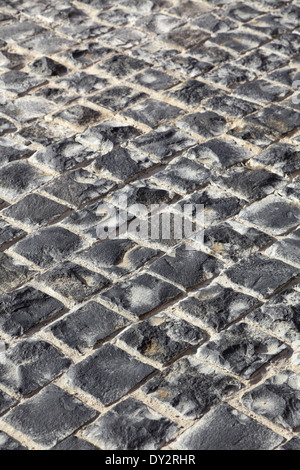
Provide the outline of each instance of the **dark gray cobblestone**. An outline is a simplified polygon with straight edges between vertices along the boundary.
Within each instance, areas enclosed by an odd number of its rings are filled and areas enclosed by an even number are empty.
[[[300,274],[300,129],[299,104],[300,0],[265,0],[249,2],[234,0],[37,0],[0,0],[0,419],[0,450],[185,450],[206,449],[251,450],[299,448]],[[178,228],[194,221],[200,204],[203,208],[205,230],[178,239]],[[171,222],[169,238],[162,221],[168,216]],[[143,234],[145,228],[156,229],[156,236]],[[189,203],[191,212],[181,213]]]

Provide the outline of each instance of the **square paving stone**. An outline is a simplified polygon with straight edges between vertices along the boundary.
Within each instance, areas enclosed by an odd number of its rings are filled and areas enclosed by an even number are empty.
[[[113,120],[111,120],[90,128],[80,135],[76,137],[76,141],[82,144],[92,148],[104,154],[111,151],[115,146],[130,140],[141,134],[139,130],[132,126],[128,126],[122,122]]]
[[[178,202],[174,209],[175,212],[180,210],[180,213],[185,205],[192,205],[192,215],[191,219],[196,216],[200,206],[200,210],[203,210],[204,214],[204,223],[205,227],[209,227],[210,225],[215,224],[230,217],[231,217],[241,210],[245,202],[215,187],[210,186],[205,189],[197,191],[190,196]]]
[[[244,23],[249,21],[257,16],[261,16],[260,15],[265,12],[252,8],[251,6],[243,4],[244,3],[240,2],[232,6],[233,7],[229,6],[225,11],[225,14],[231,17],[237,21]]]
[[[293,181],[286,186],[280,189],[279,194],[279,195],[284,197],[293,202],[299,204],[300,200],[300,178],[296,177]]]
[[[3,166],[0,170],[0,196],[9,201],[9,202],[13,202],[22,196],[44,184],[52,178],[50,175],[47,175],[24,161],[15,161]]]
[[[269,256],[280,260],[288,263],[299,268],[300,268],[299,252],[300,242],[300,230],[298,230],[291,232],[288,237],[282,239],[278,241],[272,245],[267,249],[265,253]]]
[[[300,124],[300,115],[298,112],[275,105],[270,106],[265,108],[252,115],[244,118],[249,127],[249,123],[261,126],[269,131],[274,134],[277,138],[281,135],[283,135],[295,130]]]
[[[283,35],[279,38],[277,38],[263,45],[263,48],[267,50],[275,53],[279,53],[287,57],[291,57],[299,53],[300,45],[300,35],[291,32]]]
[[[108,80],[104,78],[91,74],[84,72],[77,72],[68,76],[59,80],[55,83],[65,86],[69,90],[74,91],[80,95],[84,94],[88,94],[102,89],[108,85]]]
[[[237,139],[241,139],[241,141],[248,143],[253,144],[258,147],[264,148],[268,146],[273,142],[278,139],[278,135],[270,129],[265,129],[254,124],[255,125],[243,122],[240,125],[229,130],[228,135],[233,136]]]
[[[284,99],[291,92],[287,87],[274,85],[274,83],[271,83],[264,80],[255,80],[248,83],[242,85],[234,91],[234,94],[244,99],[251,101],[262,104],[267,104]]]
[[[105,25],[91,21],[83,20],[77,23],[71,24],[66,24],[58,28],[57,31],[62,34],[68,36],[74,40],[78,40],[83,41],[89,39],[95,40],[103,34],[107,33],[107,32],[112,30],[112,26]]]
[[[46,31],[44,28],[32,22],[27,22],[16,22],[12,24],[2,25],[1,27],[0,38],[5,40],[11,43],[24,40],[29,37],[39,34]]]
[[[17,337],[25,333],[32,328],[43,322],[53,318],[64,310],[64,306],[61,302],[45,293],[37,290],[31,287],[27,287],[8,293],[6,293],[0,296],[1,303],[0,312],[0,330],[7,335],[13,337]]]
[[[164,90],[168,89],[177,84],[178,84],[178,80],[175,79],[171,76],[165,73],[158,70],[153,69],[149,69],[135,76],[134,81],[140,85],[155,91]]]
[[[118,47],[118,48],[126,50],[139,45],[145,42],[149,39],[149,36],[145,33],[133,28],[129,28],[123,27],[108,33],[101,36],[101,41],[113,47]]]
[[[178,415],[185,418],[192,419],[198,419],[204,414],[213,406],[219,403],[221,399],[226,398],[235,392],[239,391],[242,385],[239,381],[208,365],[201,363],[192,357],[186,357],[181,359],[150,380],[142,387],[142,391],[151,398],[156,399]]]
[[[175,56],[167,60],[158,66],[165,71],[174,71],[181,75],[182,79],[184,80],[188,77],[193,78],[202,75],[212,69],[213,65],[207,62],[197,60],[196,58],[189,55],[184,56],[180,54],[179,56]]]
[[[300,325],[299,321],[300,305],[300,293],[292,289],[287,289],[282,292],[274,296],[259,308],[250,313],[247,317],[248,321],[260,327],[273,333],[282,340],[287,342],[292,343],[300,340]]]
[[[79,45],[75,48],[68,50],[57,55],[58,60],[65,62],[72,67],[77,68],[83,68],[93,64],[105,57],[113,51],[112,48],[104,47],[100,44],[96,42],[89,42],[91,43],[83,44]]]
[[[290,144],[284,143],[276,143],[264,151],[260,153],[256,156],[249,162],[252,167],[259,168],[266,167],[270,170],[280,175],[289,175],[289,174],[300,170],[300,153],[299,149],[295,146]]]
[[[67,438],[52,448],[51,450],[58,451],[94,451],[101,450],[96,447],[88,442],[82,439],[80,439],[75,436],[69,436],[71,437]]]
[[[1,266],[0,279],[0,294],[8,292],[18,287],[27,282],[34,276],[36,272],[27,265],[25,265],[4,253],[0,253],[0,262]]]
[[[103,276],[75,263],[68,261],[66,261],[57,266],[53,269],[48,271],[37,277],[37,282],[49,288],[53,291],[58,293],[67,299],[72,302],[82,302],[88,299],[109,284],[109,281]]]
[[[86,304],[52,325],[48,328],[55,337],[68,346],[84,354],[87,349],[93,348],[96,344],[115,333],[129,324],[128,320],[98,303],[91,301]]]
[[[23,128],[19,131],[18,135],[27,145],[33,143],[37,143],[46,147],[58,141],[72,137],[74,133],[74,131],[55,123],[51,122],[52,123],[44,122],[38,122]]]
[[[230,116],[234,118],[240,118],[257,111],[258,107],[256,104],[228,95],[224,93],[211,97],[205,103],[204,107],[207,109]]]
[[[219,139],[213,139],[203,144],[201,144],[189,150],[186,156],[200,164],[202,164],[211,170],[216,169],[216,168],[222,170],[241,162],[248,160],[252,155],[249,150],[236,144],[236,142],[227,140],[221,138]]]
[[[242,260],[224,273],[227,278],[234,284],[245,288],[251,295],[255,295],[266,298],[275,292],[280,287],[295,277],[300,272],[296,268],[281,261],[268,258],[259,253],[258,254],[254,254],[247,258]]]
[[[76,105],[54,114],[54,117],[59,119],[68,125],[69,124],[77,126],[82,126],[87,127],[90,125],[96,124],[97,122],[101,121],[102,114],[99,112],[85,106],[80,105]]]
[[[1,136],[7,133],[15,132],[17,129],[14,124],[10,121],[4,118],[0,117],[0,136]]]
[[[242,413],[236,410],[227,404],[222,403],[212,410],[196,424],[183,433],[179,439],[173,444],[176,449],[181,450],[272,450],[278,446],[283,442],[283,438],[268,428]]]
[[[169,32],[175,28],[183,24],[183,21],[171,16],[159,13],[151,15],[142,18],[136,22],[137,26],[143,29],[145,29],[157,35],[163,34]]]
[[[162,126],[153,131],[143,135],[130,142],[129,147],[133,147],[136,151],[141,151],[147,154],[154,155],[161,159],[172,156],[176,153],[184,150],[194,145],[198,141],[174,127],[168,126]]]
[[[124,147],[118,147],[110,152],[96,158],[92,165],[93,171],[101,175],[103,174],[110,178],[112,177],[122,181],[125,181],[135,176],[156,164],[157,163],[152,161],[149,157],[138,152],[123,148]]]
[[[249,380],[253,374],[272,359],[288,347],[277,339],[245,323],[240,323],[232,326],[218,335],[215,339],[205,344],[198,349],[197,358],[207,361],[232,373]]]
[[[43,83],[45,79],[37,78],[36,76],[17,70],[13,70],[0,75],[0,81],[1,85],[4,89],[17,95],[27,92],[32,89]]]
[[[161,40],[168,43],[187,49],[189,49],[195,45],[195,44],[200,45],[204,43],[209,37],[209,33],[202,31],[198,28],[192,28],[188,26],[183,26],[172,30],[168,33],[161,36]]]
[[[62,50],[62,49],[66,49],[70,48],[76,44],[74,41],[68,40],[61,37],[51,32],[45,32],[45,33],[38,35],[19,43],[20,46],[30,51],[37,52],[40,54],[51,55],[56,53]]]
[[[112,111],[120,111],[125,108],[136,103],[141,100],[148,97],[148,95],[142,92],[137,91],[129,87],[125,86],[113,86],[115,87],[108,88],[101,92],[88,98],[90,101],[97,105],[108,109]]]
[[[291,87],[293,86],[293,82],[299,79],[300,77],[300,73],[298,69],[299,68],[283,67],[270,73],[266,78],[271,81],[278,82]]]
[[[168,93],[168,96],[175,100],[179,101],[187,106],[194,107],[199,106],[203,101],[209,97],[211,97],[216,93],[216,89],[205,83],[197,80],[188,80],[188,81]]]
[[[293,26],[292,22],[288,22],[286,18],[285,19],[279,14],[281,10],[277,10],[274,14],[270,13],[259,17],[251,21],[244,26],[258,32],[265,34],[270,38],[273,38],[285,33],[286,29],[291,29]]]
[[[84,243],[79,236],[63,228],[54,226],[52,227],[47,227],[29,235],[23,240],[19,241],[13,248],[13,251],[42,269],[51,267],[84,247]]]
[[[198,290],[194,293],[195,297],[189,297],[175,306],[175,311],[178,310],[187,320],[197,324],[203,328],[209,328],[217,332],[219,332],[243,315],[244,315],[259,303],[257,299],[223,286],[217,283],[213,283],[208,287],[204,287]]]
[[[216,113],[209,111],[204,112],[199,112],[188,115],[181,119],[176,121],[177,126],[185,131],[192,133],[197,134],[204,138],[210,138],[223,133],[226,131],[226,119]]]
[[[254,48],[259,47],[262,43],[266,41],[267,37],[261,34],[250,34],[247,30],[243,29],[239,29],[238,31],[231,31],[217,34],[217,36],[213,38],[210,38],[210,42],[214,45],[216,44],[223,47],[230,49],[238,54],[242,54]]]
[[[13,161],[21,159],[30,156],[33,152],[33,150],[25,146],[19,144],[10,139],[5,137],[1,137],[0,140],[0,162],[2,166]]]
[[[129,327],[117,337],[117,343],[137,352],[148,359],[163,365],[175,359],[180,354],[189,348],[198,345],[205,337],[205,332],[197,327],[188,323],[184,320],[165,313],[160,313],[144,321]]]
[[[17,400],[11,397],[6,393],[1,390],[0,391],[0,415],[4,414],[7,411],[13,406],[17,403]],[[0,443],[1,441],[1,435],[0,437]]]
[[[19,442],[12,438],[4,432],[0,431],[0,450],[4,450],[8,451],[9,450],[21,451],[28,450],[23,446],[19,443]]]
[[[230,260],[236,262],[249,256],[253,253],[261,250],[267,247],[274,239],[268,235],[253,228],[241,224],[235,221],[229,221],[206,229],[204,235],[204,243],[207,249],[209,249],[213,255],[221,258],[226,261]]]
[[[284,234],[299,225],[300,217],[300,205],[275,195],[270,195],[261,201],[257,201],[239,213],[238,218],[243,222],[248,223],[268,232],[272,235],[279,236]]]
[[[75,207],[78,207],[105,194],[114,187],[115,183],[105,178],[100,178],[93,174],[83,169],[78,169],[68,173],[56,179],[52,182],[43,187],[43,191]]]
[[[115,77],[120,79],[129,75],[135,73],[149,65],[147,63],[147,62],[133,57],[127,56],[123,54],[117,54],[104,61],[100,63],[97,67],[101,72],[108,73]]]
[[[212,71],[205,74],[205,79],[212,82],[225,87],[230,88],[235,88],[243,83],[248,82],[253,80],[258,76],[255,72],[243,69],[235,65],[226,64]]]
[[[41,98],[57,105],[63,106],[74,100],[74,96],[70,93],[62,88],[52,87],[42,87],[37,90],[33,95],[34,97]],[[46,121],[44,122],[36,123],[35,126],[39,126],[46,125],[50,127],[53,125],[51,121]],[[54,111],[54,108],[51,108],[51,111]],[[20,133],[21,132],[25,129],[21,129]],[[64,134],[63,137],[67,137]],[[56,138],[55,140],[60,140]]]
[[[181,114],[184,114],[184,111],[177,107],[164,102],[152,99],[150,99],[140,103],[122,113],[127,117],[131,118],[148,126],[154,128],[160,125],[165,124],[173,120]]]
[[[241,401],[246,408],[252,412],[269,420],[279,426],[292,431],[299,427],[300,423],[300,376],[289,370],[280,372],[280,373],[268,379],[262,384],[248,392],[242,397]]]
[[[98,18],[103,21],[110,23],[117,26],[121,26],[135,23],[138,17],[138,14],[125,10],[121,8],[111,8],[113,9],[105,10],[101,11],[97,17]]]
[[[44,118],[44,116],[54,111],[53,105],[49,103],[45,100],[37,97],[31,96],[25,96],[3,105],[0,104],[0,112],[12,118],[21,123],[26,123],[38,118]],[[7,128],[12,129],[8,123],[4,131],[8,132]]]
[[[37,228],[46,225],[50,222],[52,222],[67,212],[69,208],[58,203],[52,200],[39,195],[40,194],[30,194],[1,212],[4,216],[20,223],[26,227]],[[0,233],[0,243],[1,241],[1,231]]]
[[[51,384],[35,395],[20,405],[16,407],[3,418],[4,421],[17,430],[21,432],[30,439],[41,446],[45,449],[49,449],[97,416],[98,413],[84,404],[78,399],[64,391],[55,385]]]
[[[100,270],[115,278],[120,278],[125,275],[136,270],[148,261],[157,256],[160,253],[156,250],[138,245],[129,239],[107,239],[87,250],[83,252],[78,256],[80,260],[90,266]]]
[[[224,189],[227,189],[234,193],[236,196],[251,202],[261,199],[270,194],[275,192],[275,190],[283,186],[286,182],[283,178],[274,173],[272,173],[264,169],[253,170],[245,168],[239,168],[229,172],[225,175],[218,178],[215,182],[216,184]]]
[[[234,56],[228,51],[216,46],[208,45],[204,45],[200,46],[196,45],[187,51],[193,56],[199,59],[204,60],[212,64],[216,65],[227,62],[234,59]]]
[[[23,237],[23,236],[27,234],[21,229],[10,224],[3,220],[0,220],[0,248],[2,249],[7,243],[11,243]]]
[[[18,343],[5,351],[0,366],[0,383],[15,392],[25,396],[37,390],[51,381],[63,373],[71,365],[71,361],[63,356],[60,352],[49,343],[35,339],[31,339]]]
[[[252,52],[237,60],[236,64],[250,69],[255,70],[260,73],[269,72],[281,66],[286,63],[286,59],[276,54],[270,53],[259,49]]]
[[[171,440],[177,432],[177,426],[171,421],[134,398],[129,398],[114,407],[98,420],[87,428],[84,432],[84,436],[96,445],[100,446],[104,450],[154,450],[159,449],[162,444]]]
[[[185,244],[176,249],[176,253],[171,256],[166,255],[151,264],[150,270],[166,279],[179,285],[187,289],[191,287],[195,286],[208,280],[219,274],[223,266],[221,262],[211,256],[199,251],[193,251],[186,249]]]
[[[63,140],[48,146],[43,150],[37,152],[31,157],[31,161],[48,169],[58,172],[62,172],[73,168],[74,167],[87,161],[95,156],[93,152],[72,139],[65,139]]]
[[[88,357],[81,362],[70,368],[67,374],[67,379],[68,385],[76,390],[87,394],[98,401],[105,406],[112,404],[128,393],[132,389],[156,370],[151,366],[143,363],[135,359],[126,352],[110,344],[105,344],[92,355]]]
[[[183,194],[193,191],[198,187],[205,185],[209,181],[211,174],[209,170],[195,162],[185,158],[179,157],[164,169],[155,174],[152,178],[157,184],[161,185],[179,192]]]
[[[161,306],[183,293],[178,288],[166,282],[147,274],[142,274],[129,281],[124,282],[116,285],[100,296],[105,300],[109,302],[112,308],[119,308],[136,317],[140,317]]]

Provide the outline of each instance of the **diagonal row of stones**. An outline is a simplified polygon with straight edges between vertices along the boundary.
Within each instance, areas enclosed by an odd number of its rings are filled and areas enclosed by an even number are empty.
[[[186,1],[172,0],[98,0],[64,1],[0,0],[0,411],[0,449],[96,450],[101,449],[299,449],[300,404],[300,261],[300,202],[299,101],[293,83],[300,78],[300,1],[264,0],[247,4],[229,0]],[[96,228],[108,207],[119,208],[124,194],[130,204],[172,204],[204,204],[205,220],[204,246],[188,240],[144,240],[132,234],[130,238],[99,241]],[[135,219],[135,214],[128,212],[122,223]],[[195,250],[185,250],[186,243],[192,243]]]

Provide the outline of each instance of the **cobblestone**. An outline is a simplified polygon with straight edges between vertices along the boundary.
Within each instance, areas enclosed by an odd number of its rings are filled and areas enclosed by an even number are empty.
[[[299,35],[300,0],[265,0],[249,2],[234,0],[37,0],[0,0],[0,409],[0,450],[176,450],[295,450],[299,448],[298,376],[300,361],[299,316],[300,306],[300,198]],[[199,228],[198,213],[205,220]],[[194,234],[185,233],[192,225]]]

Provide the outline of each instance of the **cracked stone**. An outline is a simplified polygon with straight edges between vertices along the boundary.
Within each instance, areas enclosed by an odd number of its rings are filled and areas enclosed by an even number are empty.
[[[269,300],[259,308],[250,313],[246,318],[253,324],[273,333],[282,340],[291,343],[293,343],[300,340],[300,326],[298,318],[299,318],[300,306],[300,293],[292,289],[286,289]]]
[[[205,332],[181,319],[164,313],[160,313],[149,319],[129,327],[118,336],[117,343],[137,352],[148,359],[163,365],[173,360],[179,355],[191,347],[199,344],[205,337]]]
[[[136,317],[140,317],[158,307],[163,305],[172,299],[176,298],[181,292],[178,288],[166,282],[147,274],[143,274],[130,281],[126,281],[118,285],[116,285],[104,293],[100,297],[109,302],[112,307],[116,308],[116,306]]]
[[[236,410],[226,403],[222,403],[213,409],[196,424],[183,433],[179,439],[175,443],[176,448],[180,450],[263,450],[273,450],[283,442],[283,438],[268,428],[242,413]]]
[[[279,288],[295,277],[300,272],[296,268],[278,260],[271,259],[259,253],[260,254],[254,254],[238,263],[223,273],[234,285],[244,287],[251,295],[255,295],[266,298],[275,292]]]
[[[128,320],[98,303],[93,301],[86,304],[52,325],[47,329],[61,342],[83,354],[89,349],[93,348],[96,344],[120,330],[129,324]]]
[[[43,292],[37,290],[31,287],[25,287],[25,288],[1,295],[0,322],[0,329],[7,335],[14,337],[20,336],[39,324],[53,318],[63,311],[64,305],[56,299],[51,297]]]
[[[213,283],[208,287],[204,287],[197,290],[194,294],[197,297],[189,297],[176,305],[175,309],[178,309],[188,320],[193,322],[204,328],[209,328],[214,331],[219,332],[253,308],[258,302],[256,299],[245,294],[235,291],[231,288],[227,288],[217,283]]]
[[[300,396],[300,380],[299,376],[291,371],[287,370],[280,373],[268,379],[262,384],[248,392],[241,399],[244,406],[249,410],[269,420],[275,424],[291,431],[296,429],[300,424],[300,414],[299,410]]]
[[[63,373],[71,365],[71,361],[63,356],[59,351],[50,344],[46,342],[34,339],[30,339],[19,343],[14,346],[6,350],[0,366],[0,383],[15,392],[25,396],[37,390],[51,381]]]
[[[240,382],[226,374],[198,361],[192,357],[186,357],[178,361],[150,380],[142,387],[142,391],[151,398],[154,398],[182,417],[190,419],[198,419],[212,407],[220,402],[222,398],[226,398],[233,393],[238,391],[242,386]]]
[[[43,187],[43,190],[47,193],[75,207],[78,207],[100,196],[105,194],[114,187],[115,183],[104,178],[100,178],[83,169],[79,169],[68,173],[58,178],[49,184]]]
[[[54,385],[50,384],[36,395],[16,407],[2,419],[11,426],[30,438],[33,441],[45,449],[49,449],[97,416],[97,412],[84,404],[78,399]]]
[[[83,247],[84,243],[80,238],[80,237],[65,229],[60,227],[52,226],[54,227],[48,227],[28,235],[25,239],[20,241],[12,248],[13,252],[20,255],[40,268],[48,268],[61,261]]]
[[[1,213],[9,218],[21,223],[23,225],[30,228],[38,228],[49,223],[50,222],[61,216],[69,210],[69,208],[49,199],[39,195],[40,194],[30,194],[17,203],[10,206]]]
[[[200,347],[197,353],[198,358],[209,362],[236,375],[249,380],[253,374],[272,359],[288,347],[277,339],[245,323],[239,323],[222,332],[213,340]]]
[[[11,202],[13,202],[18,199],[23,195],[39,187],[51,179],[51,176],[47,175],[24,161],[16,161],[7,164],[0,169],[0,196]]]
[[[254,203],[239,213],[238,218],[243,222],[249,223],[260,229],[265,230],[272,235],[279,236],[284,234],[299,225],[300,215],[300,209],[299,205],[276,195],[271,195],[262,200]]]
[[[151,366],[143,363],[135,359],[126,352],[110,344],[105,344],[92,355],[88,357],[81,362],[71,367],[67,373],[67,381],[69,386],[90,396],[98,401],[105,406],[112,404],[126,394],[152,373],[156,370]],[[110,373],[113,369],[114,374]]]
[[[177,426],[169,420],[139,401],[133,398],[129,398],[114,407],[84,431],[84,436],[96,445],[98,445],[105,450],[156,450],[164,443],[170,441],[177,431]]]

